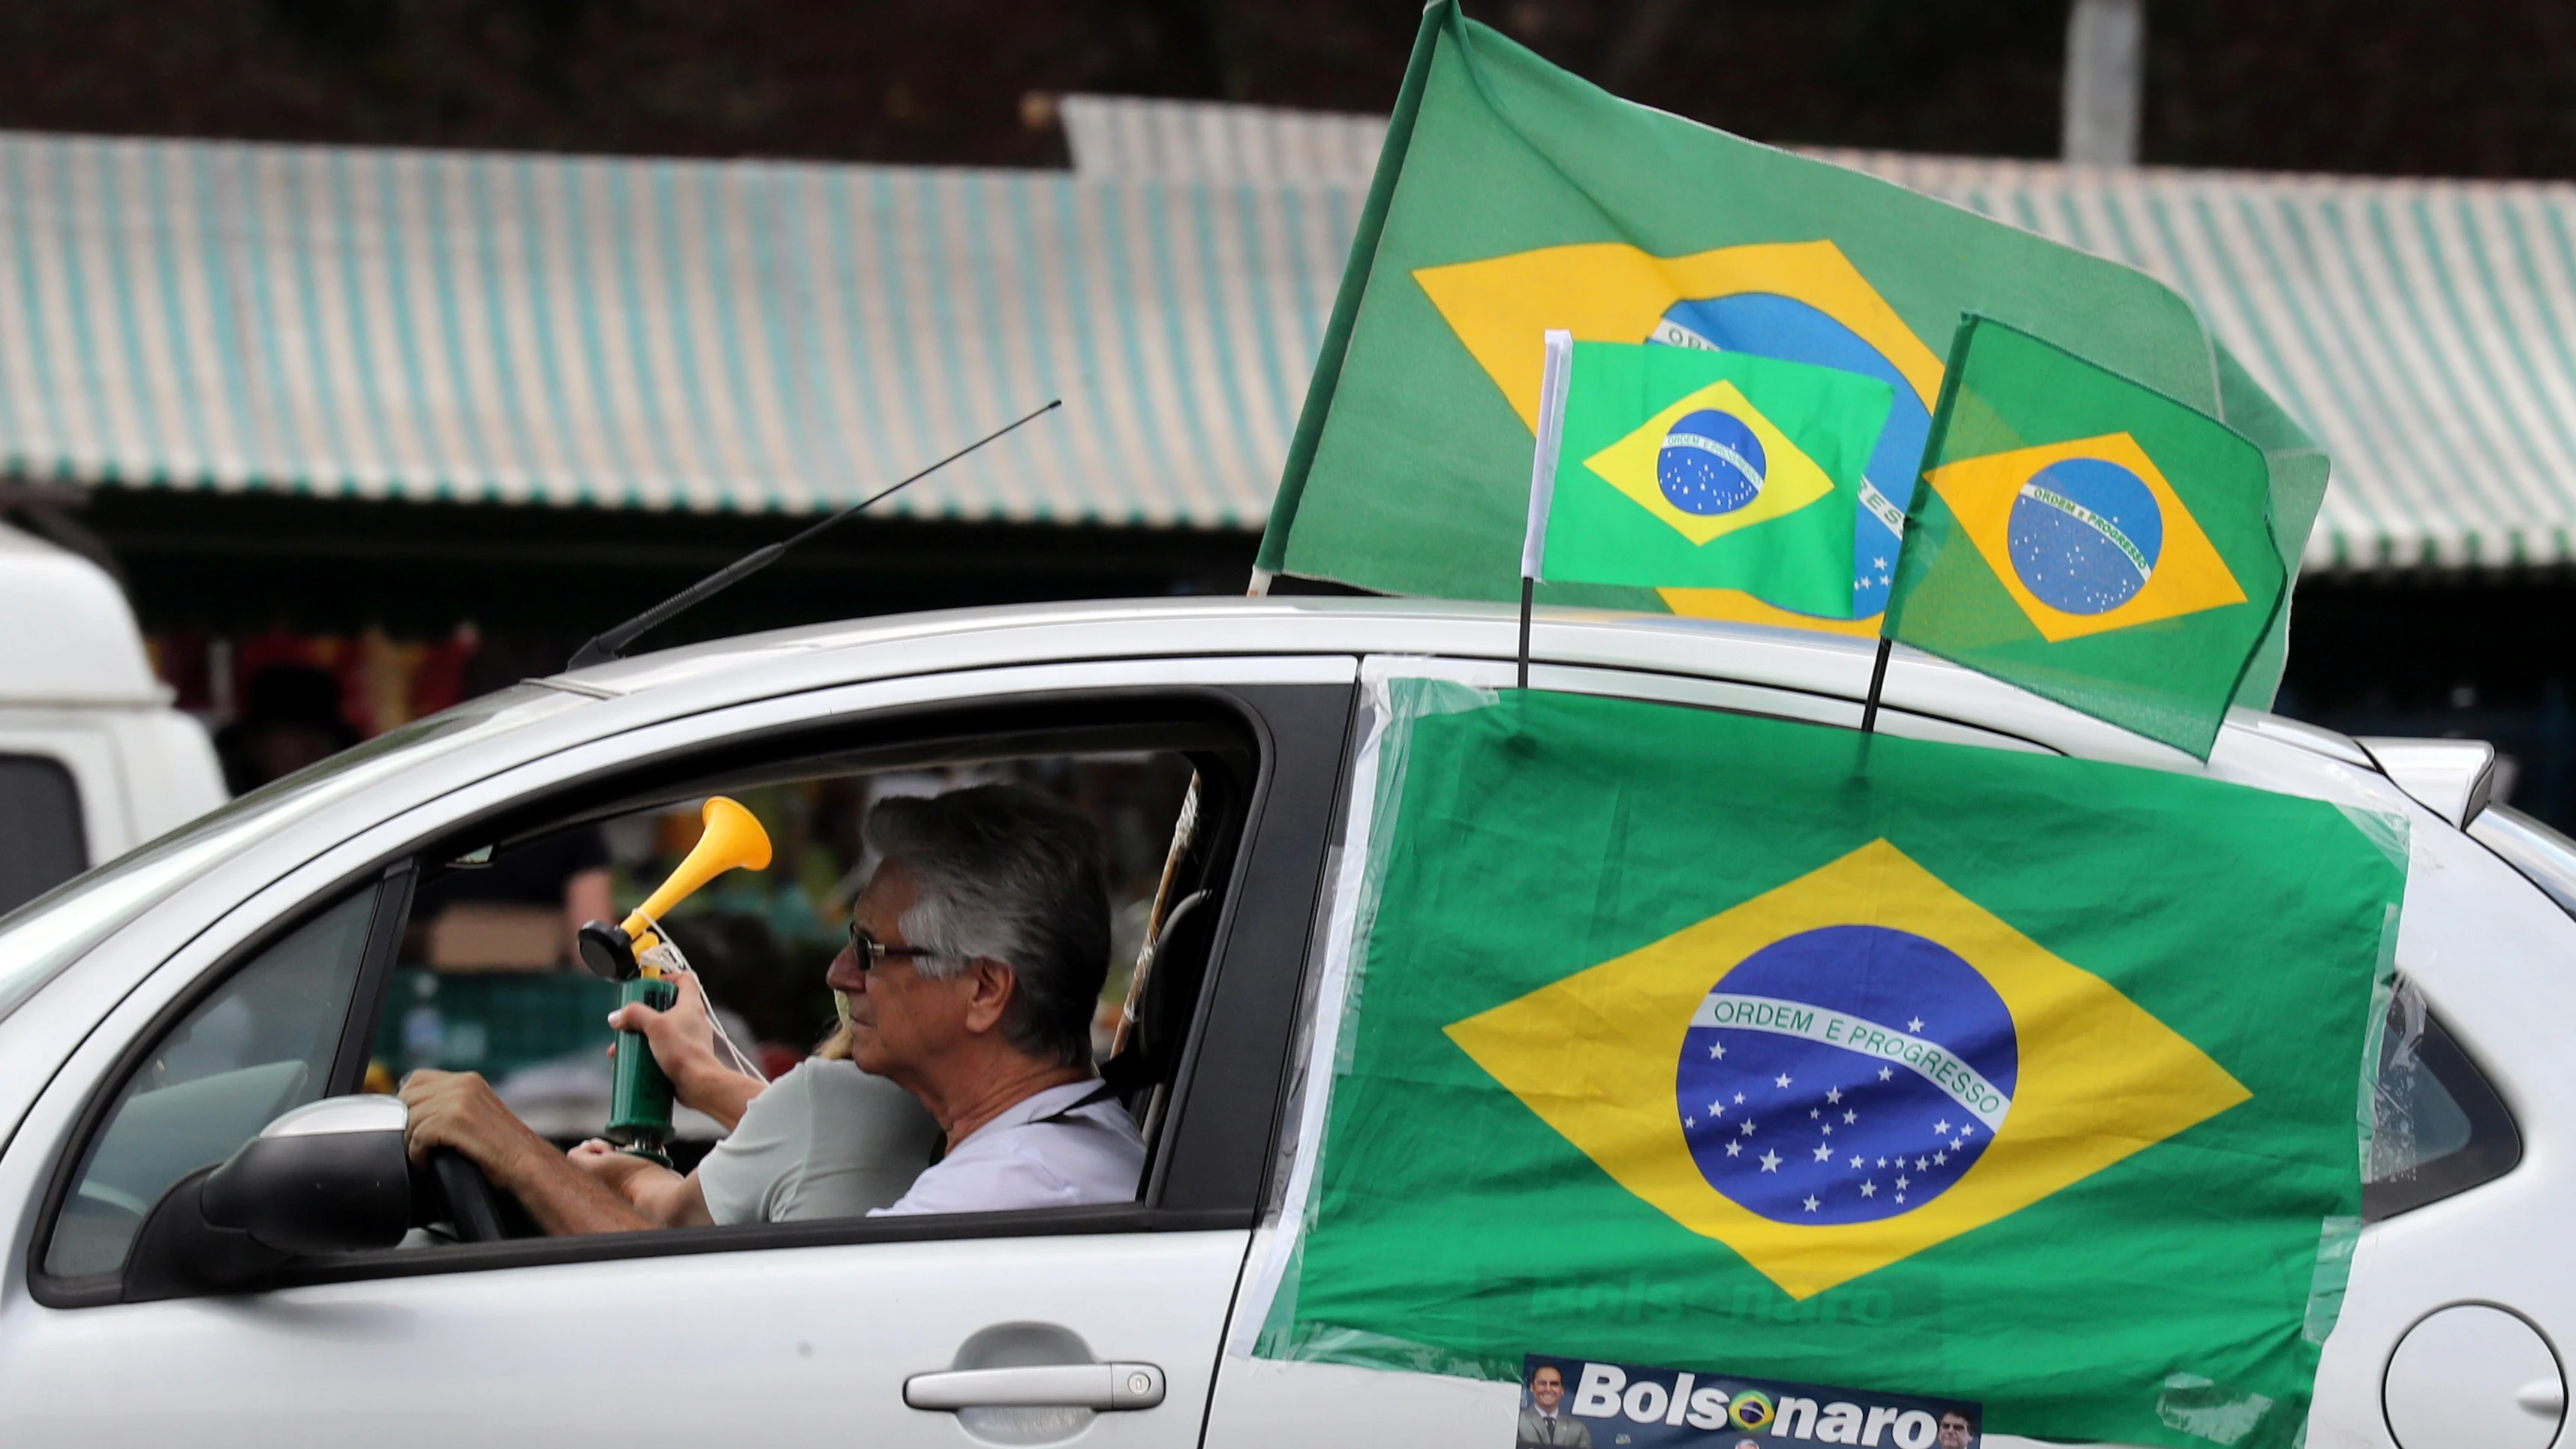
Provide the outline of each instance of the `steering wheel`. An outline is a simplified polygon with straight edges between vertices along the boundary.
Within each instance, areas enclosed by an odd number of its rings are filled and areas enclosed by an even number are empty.
[[[461,1241],[473,1243],[499,1241],[508,1236],[500,1213],[497,1195],[487,1176],[477,1164],[452,1149],[433,1150],[428,1159],[429,1173],[445,1203],[448,1218]]]

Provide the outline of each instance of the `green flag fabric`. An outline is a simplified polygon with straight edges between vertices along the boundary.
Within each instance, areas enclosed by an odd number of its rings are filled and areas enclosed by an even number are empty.
[[[2404,880],[2404,821],[2186,776],[1627,701],[1399,679],[1389,689],[1337,1037],[1317,1048],[1329,1080],[1320,1161],[1288,1220],[1303,1227],[1265,1315],[1256,1354],[1509,1380],[1534,1353],[1983,1402],[1989,1431],[2061,1440],[2285,1447],[2296,1444],[2357,1224],[2374,1025],[2384,1007]]]
[[[1564,405],[1563,434],[1547,528],[1544,577],[1553,581],[1740,590],[1767,604],[1825,618],[1850,618],[1854,586],[1850,555],[1862,474],[1894,399],[1890,385],[1862,374],[1751,355],[1632,344],[1575,342]]]
[[[2272,482],[2263,450],[2220,422],[2020,330],[1973,316],[1960,325],[1928,448],[1886,617],[1886,635],[2208,759],[2225,711],[2280,608],[2290,581],[2268,521]]]
[[[1891,385],[1895,401],[1869,462],[1850,552],[1857,618],[1784,612],[1736,590],[1541,584],[1540,601],[1705,615],[1875,636],[1949,339],[1963,311],[2026,325],[2200,410],[2227,417],[2268,449],[2303,458],[2276,473],[2275,513],[2292,566],[2323,494],[2324,460],[2174,293],[2143,274],[1847,169],[1761,145],[1619,99],[1559,69],[1441,1],[1426,11],[1258,557],[1259,569],[1399,594],[1515,601],[1545,329],[1566,328],[1579,341],[1646,343],[1765,356],[1849,370]],[[2278,678],[2280,628],[2239,702],[2267,707]]]

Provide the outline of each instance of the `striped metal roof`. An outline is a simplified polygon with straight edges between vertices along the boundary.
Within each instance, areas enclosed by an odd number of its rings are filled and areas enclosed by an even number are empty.
[[[1817,149],[1811,152],[2148,271],[2196,302],[2214,332],[2330,452],[2334,478],[2306,552],[2311,568],[2492,567],[2576,560],[2576,186],[2112,168]],[[1083,128],[1070,128],[1076,171],[1131,178],[1260,176],[1299,145],[1306,177],[1364,187],[1371,163],[1350,147],[1327,153],[1311,144],[1312,117],[1248,107],[1090,98]],[[1346,135],[1365,118],[1328,118]]]
[[[1074,173],[655,161],[0,135],[0,463],[26,474],[98,481],[549,504],[805,511],[842,503],[1060,392],[1067,411],[891,502],[913,516],[1252,527],[1265,515],[1368,177],[1379,121],[1214,105],[1066,97]],[[2576,562],[2576,186],[2269,176],[1824,151],[1817,153],[2146,269],[2198,301],[2219,336],[2334,455],[2336,477],[2307,550],[2310,566],[2365,568]]]
[[[1365,188],[1369,183],[1388,128],[1386,116],[1297,111],[1225,103],[1073,94],[1060,98],[1059,110],[1074,171],[1087,176],[1132,180],[1327,183]]]
[[[802,511],[842,504],[1059,393],[1067,408],[890,503],[916,516],[1250,527],[1265,515],[1362,198],[1358,187],[1094,178],[1061,173],[618,160],[0,134],[0,462],[23,474],[139,484],[521,503]]]
[[[2330,452],[2334,476],[2306,553],[2308,565],[2335,568],[2503,566],[2576,562],[2576,185],[2293,176],[1953,159],[1880,153],[1815,153],[2146,270],[2196,301],[2216,334]]]

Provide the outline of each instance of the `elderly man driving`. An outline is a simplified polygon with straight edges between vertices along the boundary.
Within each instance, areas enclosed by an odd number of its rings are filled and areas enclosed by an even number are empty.
[[[688,977],[672,1012],[624,1006],[611,1022],[644,1031],[678,1098],[734,1129],[687,1177],[593,1141],[562,1155],[513,1116],[476,1074],[417,1071],[403,1085],[413,1157],[450,1146],[475,1162],[549,1233],[584,1233],[679,1225],[857,1215],[972,1212],[1130,1201],[1145,1158],[1142,1137],[1092,1067],[1088,1029],[1107,968],[1109,917],[1099,836],[1087,817],[1025,786],[999,785],[879,803],[865,829],[883,861],[853,906],[849,944],[825,976],[846,1011],[848,1061],[813,1058],[766,1086],[721,1066],[710,1043],[704,999]]]

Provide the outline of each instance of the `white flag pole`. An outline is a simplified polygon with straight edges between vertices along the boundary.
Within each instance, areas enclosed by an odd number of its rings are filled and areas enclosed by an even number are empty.
[[[1521,560],[1521,599],[1518,660],[1518,687],[1528,688],[1531,624],[1535,585],[1542,572],[1553,487],[1561,449],[1563,417],[1570,380],[1573,340],[1570,331],[1553,329],[1544,332],[1544,360],[1524,545]]]

